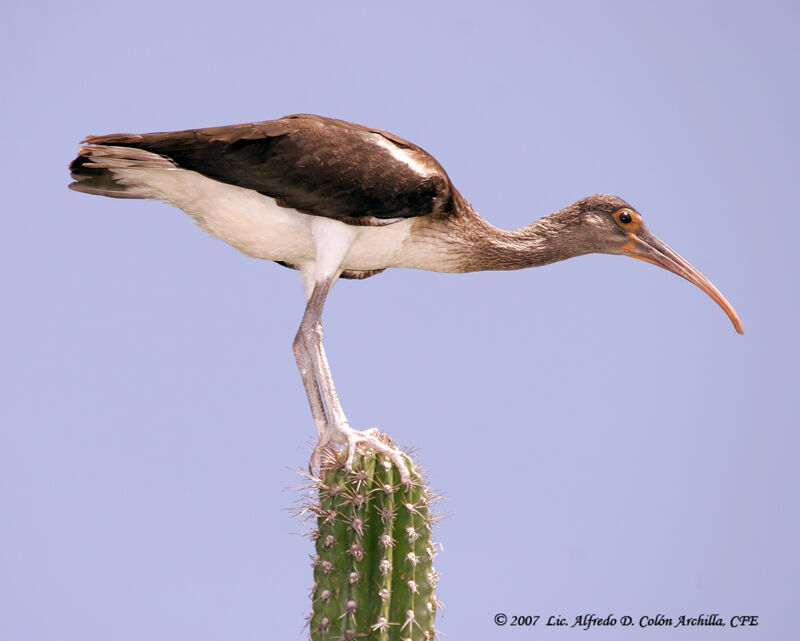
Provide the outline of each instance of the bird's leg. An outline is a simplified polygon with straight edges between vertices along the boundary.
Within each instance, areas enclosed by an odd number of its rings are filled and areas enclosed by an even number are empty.
[[[317,383],[313,370],[312,360],[307,346],[303,340],[301,330],[299,330],[293,342],[293,349],[300,374],[302,379],[317,431],[318,438],[321,438],[325,430],[327,423],[327,419]]]
[[[318,429],[320,433],[317,417],[320,413],[327,418],[324,430],[319,434],[319,441],[312,454],[311,463],[312,468],[318,464],[322,449],[332,443],[346,445],[348,450],[345,468],[350,469],[357,444],[362,443],[375,450],[387,455],[398,468],[402,481],[406,484],[411,481],[400,451],[382,442],[378,437],[379,432],[376,428],[361,431],[351,428],[341,406],[334,384],[329,364],[322,343],[323,333],[321,319],[322,308],[334,279],[330,279],[316,283],[307,303],[306,308],[295,342],[295,352]],[[309,360],[313,371],[313,382],[304,369]],[[318,406],[324,404],[324,409]]]

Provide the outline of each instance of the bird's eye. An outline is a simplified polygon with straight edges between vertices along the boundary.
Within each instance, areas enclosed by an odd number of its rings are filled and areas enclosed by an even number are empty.
[[[614,221],[628,233],[637,233],[641,226],[641,216],[634,210],[626,207],[618,209],[614,212],[613,217]]]

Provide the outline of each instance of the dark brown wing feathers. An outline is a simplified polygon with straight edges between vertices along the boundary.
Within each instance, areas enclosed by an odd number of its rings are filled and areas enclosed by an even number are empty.
[[[153,134],[121,134],[86,138],[88,144],[138,148],[159,154],[182,168],[193,170],[214,179],[257,191],[278,200],[279,204],[307,213],[362,224],[369,218],[390,219],[449,212],[452,205],[452,186],[444,170],[431,156],[415,145],[386,132],[342,121],[310,115],[296,115],[277,120],[222,127]],[[80,163],[80,156],[73,164]]]

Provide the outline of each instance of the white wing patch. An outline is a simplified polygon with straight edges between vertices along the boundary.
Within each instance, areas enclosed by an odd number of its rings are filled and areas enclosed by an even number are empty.
[[[374,134],[375,140],[379,145],[388,150],[395,159],[407,165],[416,173],[423,176],[428,176],[430,168],[425,166],[413,157],[409,150],[403,148],[393,143],[380,134]]]

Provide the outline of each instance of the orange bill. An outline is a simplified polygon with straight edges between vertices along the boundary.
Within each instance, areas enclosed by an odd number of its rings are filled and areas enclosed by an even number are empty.
[[[663,268],[687,280],[697,286],[714,300],[728,316],[737,332],[743,335],[743,326],[736,312],[730,304],[714,285],[689,263],[657,238],[643,228],[636,233],[628,233],[628,239],[621,247],[624,254],[653,264]]]

